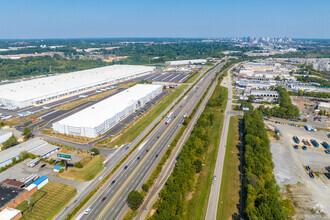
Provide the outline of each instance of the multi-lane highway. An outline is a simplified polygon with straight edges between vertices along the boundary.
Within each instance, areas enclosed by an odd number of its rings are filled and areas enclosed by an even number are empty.
[[[91,207],[90,213],[81,217],[84,219],[120,219],[128,209],[126,199],[130,191],[136,189],[140,190],[142,185],[149,176],[181,127],[184,119],[183,116],[187,111],[188,115],[194,108],[214,77],[217,71],[221,68],[223,64],[220,64],[214,69],[208,72],[200,81],[173,109],[169,116],[163,120],[131,156],[127,163],[123,164],[117,173],[111,178],[109,180],[105,187],[103,187],[98,197],[94,197],[86,207]],[[169,119],[171,120],[166,126],[165,121]]]

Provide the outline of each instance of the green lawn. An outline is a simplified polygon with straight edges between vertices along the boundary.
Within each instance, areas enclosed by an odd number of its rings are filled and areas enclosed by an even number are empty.
[[[125,130],[123,132],[120,137],[113,142],[114,143],[109,143],[110,139],[109,138],[101,141],[95,145],[100,147],[105,145],[106,144],[111,147],[117,146],[121,146],[123,144],[132,142],[142,131],[164,111],[188,86],[189,85],[185,84],[180,86],[163,100],[154,107],[146,112],[144,117],[142,118],[133,125]]]
[[[30,203],[30,208],[28,208],[28,202],[24,201],[15,208],[23,212],[22,220],[31,220],[29,219],[37,220],[52,219],[59,211],[63,209],[66,205],[77,193],[76,189],[72,186],[67,185],[55,182],[50,182],[33,194]]]
[[[81,162],[83,164],[83,168],[69,167],[68,166],[68,170],[58,174],[60,176],[59,177],[82,182],[91,180],[95,178],[95,176],[102,171],[104,167],[103,165],[103,161],[105,160],[104,156],[100,155],[98,155],[94,157],[93,158],[92,160],[90,156],[86,156]]]
[[[222,220],[233,219],[234,216],[239,216],[239,211],[237,206],[240,204],[240,195],[239,195],[241,187],[239,165],[240,167],[239,151],[237,147],[240,143],[239,138],[239,120],[243,117],[237,116],[233,116],[230,120],[226,150],[223,171],[219,201],[218,205],[217,218],[218,220]]]
[[[208,203],[209,195],[212,183],[213,175],[217,157],[218,147],[220,141],[224,115],[221,111],[226,109],[227,97],[223,106],[219,108],[212,108],[216,116],[214,120],[215,122],[213,126],[212,131],[210,135],[210,140],[211,145],[209,146],[205,161],[205,166],[204,164],[203,169],[198,177],[196,185],[191,200],[188,201],[186,215],[183,217],[186,219],[205,219]],[[229,96],[227,88],[221,87],[222,89],[218,91],[216,89],[212,96],[217,97],[219,96],[219,92],[223,92],[225,97]]]

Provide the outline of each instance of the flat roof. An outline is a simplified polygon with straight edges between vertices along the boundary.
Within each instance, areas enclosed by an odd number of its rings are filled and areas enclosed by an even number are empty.
[[[1,182],[3,183],[17,187],[19,187],[19,188],[24,185],[26,184],[23,182],[18,181],[11,179],[6,179],[3,181]]]
[[[98,126],[103,123],[105,119],[109,119],[118,113],[123,111],[127,107],[133,103],[137,100],[143,97],[147,94],[152,92],[159,88],[163,88],[161,85],[139,84],[132,87],[93,105],[78,112],[59,121],[53,124],[63,124],[76,127],[87,127],[94,128]]]
[[[41,177],[37,179],[37,180],[32,183],[33,184],[37,185],[38,186],[39,185],[44,181],[48,179],[48,177],[46,176],[41,176]]]
[[[2,211],[0,213],[0,219],[5,220],[10,220],[14,218],[16,216],[21,212],[20,210],[8,207],[6,208]]]
[[[2,85],[0,87],[0,98],[19,101],[24,101],[32,99],[37,99],[44,96],[49,95],[56,94],[60,94],[67,90],[78,88],[86,87],[89,85],[97,84],[99,82],[109,81],[131,76],[133,75],[140,74],[154,70],[154,67],[149,66],[127,65],[112,65],[103,67],[74,72],[46,77],[39,78],[13,83]]]
[[[0,152],[0,163],[1,163],[17,156],[24,151],[28,152],[36,148],[47,145],[48,143],[42,140],[37,138],[34,138],[27,141],[12,147],[7,149]]]
[[[4,183],[0,183],[0,208],[1,208],[8,204],[10,201],[14,199],[22,193],[23,193],[25,189],[23,189],[9,185]]]
[[[0,136],[10,133],[13,133],[11,131],[7,131],[0,129]]]
[[[42,156],[48,153],[57,149],[59,149],[59,147],[54,145],[52,145],[48,143],[41,148],[36,149],[29,151],[35,155],[39,155]]]

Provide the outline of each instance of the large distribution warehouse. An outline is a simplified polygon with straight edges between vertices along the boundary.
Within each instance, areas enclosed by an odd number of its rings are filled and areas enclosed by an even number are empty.
[[[0,104],[5,106],[22,108],[46,101],[54,99],[74,93],[106,84],[113,83],[123,80],[139,76],[139,75],[153,71],[156,67],[125,65],[113,65],[104,67],[80,71],[52,76],[29,80],[4,85],[0,86]]]
[[[162,85],[145,85],[139,84],[106,99],[80,111],[53,124],[53,128],[55,132],[74,135],[90,137],[93,138],[102,133],[145,103],[162,92]]]

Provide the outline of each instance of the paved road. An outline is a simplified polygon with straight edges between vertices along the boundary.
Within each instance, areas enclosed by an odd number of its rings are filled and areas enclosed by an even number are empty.
[[[112,170],[124,156],[140,142],[154,127],[163,117],[182,97],[185,94],[183,93],[178,96],[175,101],[170,105],[152,122],[147,126],[133,142],[125,146],[121,147],[117,149],[111,149],[111,152],[107,158],[105,165],[105,168],[100,175],[91,182],[82,193],[79,193],[76,197],[55,219],[59,220],[64,219],[67,215],[69,213],[87,196],[89,192],[97,186],[101,180],[103,178],[112,171]],[[127,160],[130,160],[130,158],[136,158],[136,154],[140,153],[137,149],[136,152],[131,155]],[[96,195],[100,195],[104,192],[100,189]],[[204,72],[195,80],[199,80],[201,76]],[[192,86],[190,84],[189,88]]]
[[[111,178],[99,196],[94,198],[86,207],[90,206],[92,210],[88,216],[82,216],[83,219],[121,219],[127,210],[126,198],[130,191],[136,189],[141,189],[141,185],[145,182],[163,155],[166,151],[168,145],[170,144],[182,125],[183,119],[182,115],[186,112],[190,113],[214,77],[216,72],[220,69],[222,65],[206,74],[201,80],[178,105],[176,105],[171,115],[171,122],[167,125],[165,125],[165,118],[150,135],[145,142],[140,145],[138,149],[128,161],[129,162],[125,164],[120,168],[118,173]]]
[[[232,103],[232,95],[231,76],[232,75],[228,74],[227,80],[228,80],[226,84],[228,88],[228,99],[226,108],[225,113],[224,124],[222,129],[221,136],[217,158],[214,174],[217,178],[218,179],[212,183],[211,189],[209,198],[207,211],[205,220],[215,220],[217,216],[218,201],[220,193],[222,174],[224,161],[225,151],[227,140],[230,117],[234,115],[242,115],[242,113],[240,112],[231,111]],[[231,68],[228,72],[229,74],[232,68]]]

